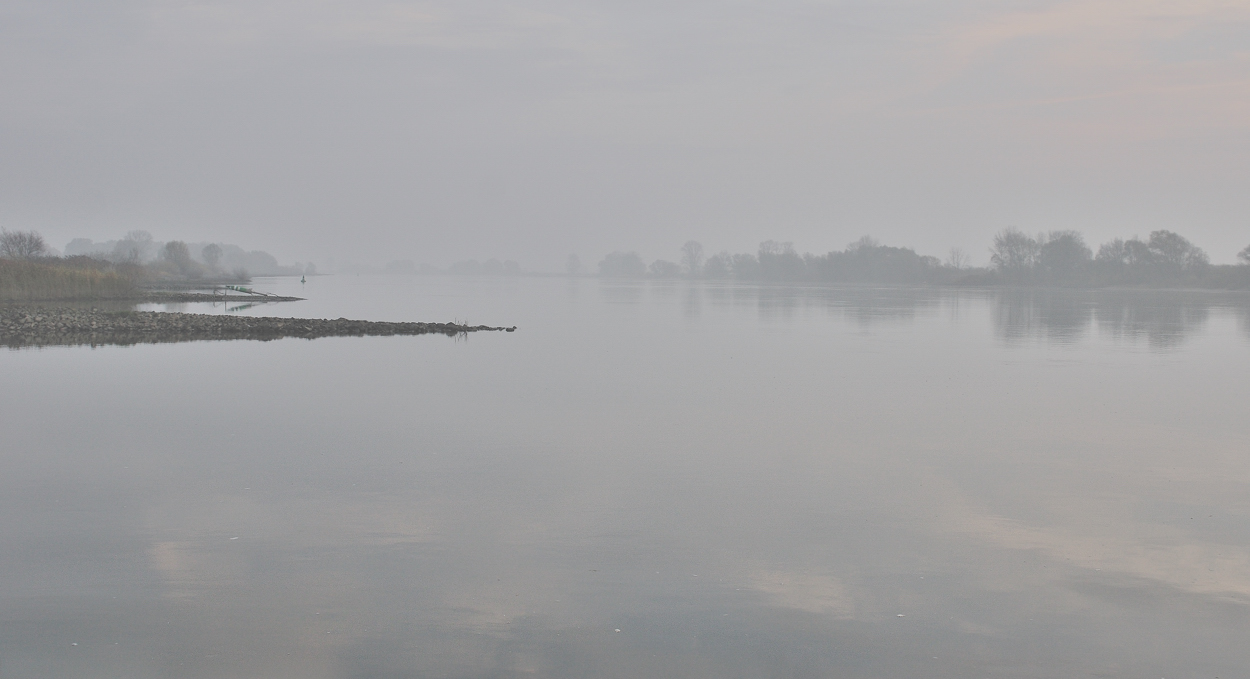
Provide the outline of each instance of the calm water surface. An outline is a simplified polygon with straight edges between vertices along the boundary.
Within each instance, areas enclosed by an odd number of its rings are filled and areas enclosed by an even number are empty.
[[[303,293],[310,301],[228,313],[516,324],[517,333],[179,344],[0,351],[0,677],[890,677],[1239,677],[1250,665],[1250,301],[1245,296],[1198,293],[1027,293],[392,277],[259,281],[261,290]]]

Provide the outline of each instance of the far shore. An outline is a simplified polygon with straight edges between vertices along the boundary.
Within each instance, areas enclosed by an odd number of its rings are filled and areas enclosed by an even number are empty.
[[[306,298],[265,294],[232,293],[228,294],[218,294],[198,292],[164,291],[146,291],[130,299],[116,300],[117,301],[132,301],[138,303],[181,303],[204,302],[248,302],[252,303],[261,302],[285,302],[304,301]]]
[[[34,298],[14,300],[4,300],[0,303],[45,305],[61,303],[94,303],[98,302],[133,305],[151,303],[207,303],[234,302],[265,303],[305,301],[306,298],[265,294],[230,293],[226,294],[217,294],[206,292],[196,292],[153,290],[137,290],[128,293],[104,296],[70,295],[46,298]]]

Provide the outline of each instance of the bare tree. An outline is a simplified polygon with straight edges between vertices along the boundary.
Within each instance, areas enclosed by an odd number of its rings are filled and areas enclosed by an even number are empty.
[[[647,266],[638,253],[634,252],[624,252],[616,251],[605,256],[598,266],[601,277],[640,278],[646,274]]]
[[[806,262],[796,251],[791,242],[780,242],[769,240],[761,243],[758,250],[757,271],[760,278],[774,280],[798,280],[805,274]],[[861,243],[866,242],[861,238]]]
[[[702,269],[703,259],[703,248],[701,244],[692,240],[686,242],[681,249],[682,254],[681,261],[681,266],[685,273],[691,277],[696,277],[700,275]]]
[[[46,243],[41,235],[34,231],[14,231],[0,230],[0,257],[15,259],[33,259],[43,254],[47,249]]]
[[[773,240],[769,240],[759,243],[759,255],[779,255],[788,252],[794,252],[793,244],[790,242],[780,242]],[[869,242],[871,239],[866,237]],[[861,239],[862,243],[865,239]]]
[[[847,245],[846,251],[853,252],[863,250],[869,250],[880,247],[880,242],[868,235],[864,235],[858,240]]]
[[[1013,228],[1009,228],[995,235],[994,244],[991,250],[991,260],[995,266],[1004,271],[1016,271],[1029,269],[1036,265],[1040,252],[1040,245],[1037,240]]]
[[[1205,252],[1178,234],[1165,230],[1158,230],[1150,233],[1147,244],[1154,263],[1166,269],[1177,271],[1184,270],[1189,271],[1206,267],[1209,263],[1209,259]]]
[[[1250,245],[1239,252],[1237,256],[1246,264],[1250,264]]]
[[[703,268],[703,275],[708,278],[713,279],[721,279],[730,278],[732,274],[733,258],[731,254],[727,252],[722,252],[708,257]]]
[[[949,252],[947,260],[947,264],[952,268],[959,270],[968,267],[970,263],[970,257],[960,248],[956,247],[952,247]]]
[[[119,261],[141,263],[146,259],[153,245],[153,238],[149,232],[142,230],[133,230],[128,232],[122,240],[118,242],[114,249],[114,260]]]
[[[165,245],[162,251],[162,257],[167,261],[177,267],[180,273],[187,274],[194,270],[194,263],[191,258],[189,249],[185,242],[179,241],[169,241]]]
[[[662,260],[657,260],[649,266],[648,270],[651,275],[658,278],[676,278],[680,276],[683,269],[681,265],[673,262]]]
[[[1079,232],[1070,231],[1053,231],[1049,233],[1044,242],[1040,244],[1037,262],[1045,274],[1056,282],[1073,280],[1087,270],[1094,255]]]
[[[201,256],[203,260],[211,270],[216,271],[223,254],[222,248],[216,244],[209,244],[202,249]]]

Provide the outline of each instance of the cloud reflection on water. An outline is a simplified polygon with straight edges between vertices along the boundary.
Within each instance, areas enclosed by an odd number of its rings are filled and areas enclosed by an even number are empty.
[[[525,320],[526,331],[460,345],[437,338],[340,338],[322,342],[214,343],[3,354],[4,368],[23,389],[0,392],[0,411],[13,418],[0,485],[1,651],[7,673],[99,676],[101,667],[134,677],[677,676],[866,676],[916,677],[1224,674],[1246,664],[1242,632],[1250,621],[1246,436],[1242,399],[1248,316],[1235,295],[1177,293],[1174,303],[1123,292],[815,288],[526,280],[502,290],[431,278],[414,281],[377,313],[400,314],[455,291],[454,304],[495,303]]]

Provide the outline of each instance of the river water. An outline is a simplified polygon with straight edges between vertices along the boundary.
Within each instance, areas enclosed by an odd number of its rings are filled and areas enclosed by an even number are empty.
[[[517,333],[27,349],[0,351],[0,677],[378,677],[1236,677],[1250,660],[1250,299],[1243,295],[1190,292],[1025,292],[810,288],[595,280],[341,276],[257,281],[257,289],[303,295],[309,301],[246,309],[183,305],[186,311],[517,325]]]

